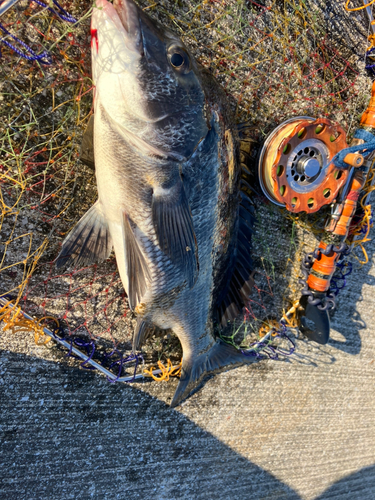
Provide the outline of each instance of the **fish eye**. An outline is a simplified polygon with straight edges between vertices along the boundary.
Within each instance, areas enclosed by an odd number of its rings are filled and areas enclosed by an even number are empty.
[[[179,67],[184,63],[184,59],[181,54],[177,53],[173,53],[175,54],[172,54],[170,59],[171,63],[174,67]]]
[[[187,74],[190,70],[190,60],[188,55],[184,49],[180,47],[175,46],[171,46],[168,51],[168,59],[172,67],[178,72],[183,74]]]

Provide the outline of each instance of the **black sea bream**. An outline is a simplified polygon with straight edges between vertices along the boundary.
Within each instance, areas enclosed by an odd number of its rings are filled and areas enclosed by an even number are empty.
[[[94,108],[94,153],[99,199],[79,222],[64,242],[56,264],[84,265],[108,257],[114,247],[118,269],[132,309],[138,318],[133,344],[134,350],[138,349],[150,328],[171,329],[178,337],[183,347],[183,361],[181,378],[172,402],[174,407],[194,388],[204,375],[227,365],[245,363],[248,359],[234,348],[215,339],[214,328],[234,318],[240,311],[250,292],[249,247],[253,208],[240,188],[240,171],[237,133],[225,94],[211,74],[199,65],[179,38],[171,32],[161,27],[130,0],[115,0],[113,5],[106,0],[97,0],[92,14],[92,68],[95,87]]]

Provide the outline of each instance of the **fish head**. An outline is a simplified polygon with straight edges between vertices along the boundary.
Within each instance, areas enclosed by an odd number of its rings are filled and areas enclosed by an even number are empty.
[[[148,140],[153,145],[168,153],[172,153],[181,158],[190,157],[196,146],[208,131],[206,115],[206,101],[199,66],[179,37],[153,20],[131,0],[114,0],[113,4],[105,0],[96,0],[91,23],[93,80],[96,88],[95,95],[95,108],[100,102],[110,119],[131,132]]]

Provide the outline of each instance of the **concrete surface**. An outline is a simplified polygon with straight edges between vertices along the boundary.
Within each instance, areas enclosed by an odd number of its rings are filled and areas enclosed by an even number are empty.
[[[237,499],[370,500],[375,498],[375,407],[374,390],[375,372],[374,323],[374,265],[366,265],[351,276],[347,287],[341,294],[338,309],[332,321],[332,339],[328,345],[320,346],[302,339],[297,340],[297,353],[284,361],[264,361],[214,376],[180,408],[172,410],[167,407],[177,382],[138,384],[132,387],[108,383],[101,376],[70,367],[61,354],[59,362],[43,359],[45,348],[35,348],[32,337],[25,336],[23,346],[12,349],[11,333],[3,334],[0,355],[0,437],[1,441],[0,498],[9,499],[169,499]],[[375,243],[368,245],[370,255],[375,252]]]

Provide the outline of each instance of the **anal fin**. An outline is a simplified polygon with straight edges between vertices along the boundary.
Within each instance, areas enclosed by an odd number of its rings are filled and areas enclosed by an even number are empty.
[[[112,240],[109,231],[108,225],[100,209],[98,200],[80,220],[69,234],[64,241],[60,252],[55,262],[57,268],[67,265],[78,267],[91,264],[108,258],[112,249]]]
[[[141,318],[139,318],[138,317],[136,326],[133,337],[133,352],[135,352],[140,349],[140,348],[148,336],[154,332],[155,328],[151,326],[147,323]]]
[[[182,370],[180,380],[170,406],[174,407],[179,404],[188,396],[191,391],[195,389],[205,376],[219,371],[227,367],[234,367],[243,364],[253,363],[257,357],[249,357],[244,355],[232,346],[224,343],[218,340],[209,351],[194,358],[190,362],[183,358]]]
[[[147,263],[134,233],[129,217],[125,213],[123,223],[124,227],[125,247],[125,254],[127,263],[128,287],[128,295],[129,305],[132,310],[137,306],[147,289],[147,281],[151,281],[151,278]]]
[[[172,261],[176,265],[185,272],[189,288],[193,287],[197,278],[198,272],[198,255],[192,217],[189,205],[181,178],[171,186],[166,188],[155,188],[153,195],[152,208],[153,223],[160,248]]]

